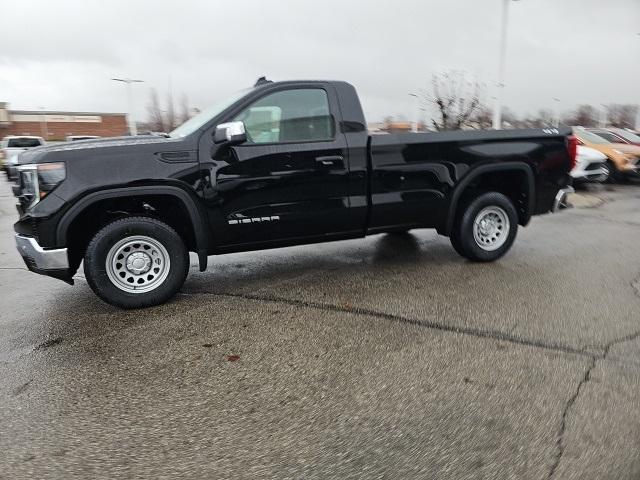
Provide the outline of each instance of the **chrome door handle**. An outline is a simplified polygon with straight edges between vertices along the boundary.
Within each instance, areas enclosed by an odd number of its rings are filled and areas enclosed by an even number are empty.
[[[330,166],[328,165],[333,165],[344,160],[344,157],[339,155],[334,155],[336,156],[320,156],[315,158],[316,162],[320,163],[323,165]]]

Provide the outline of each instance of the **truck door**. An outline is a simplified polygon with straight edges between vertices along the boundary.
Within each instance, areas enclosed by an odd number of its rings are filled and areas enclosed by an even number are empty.
[[[277,90],[271,90],[244,109],[231,120],[244,122],[248,140],[241,145],[232,147],[226,158],[214,158],[211,176],[214,181],[218,199],[215,208],[220,208],[227,226],[221,243],[227,245],[321,236],[349,230],[348,152],[344,135],[336,128],[340,121],[335,94],[330,87],[304,87],[281,87]]]

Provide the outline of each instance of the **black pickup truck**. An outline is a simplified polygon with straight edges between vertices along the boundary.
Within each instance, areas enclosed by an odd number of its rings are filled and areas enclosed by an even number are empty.
[[[189,271],[189,251],[197,254],[201,272],[206,268],[208,255],[345,239],[386,232],[403,232],[415,228],[433,228],[450,239],[455,250],[472,261],[494,261],[506,253],[514,242],[518,225],[527,226],[532,216],[560,209],[571,184],[569,173],[575,161],[576,143],[568,129],[423,133],[369,136],[356,90],[342,81],[304,81],[272,82],[260,78],[256,85],[197,115],[166,136],[144,136],[82,141],[36,148],[21,155],[16,194],[20,219],[15,225],[17,247],[29,270],[73,283],[72,278],[82,262],[89,285],[104,301],[126,309],[160,304],[173,296],[181,287]]]

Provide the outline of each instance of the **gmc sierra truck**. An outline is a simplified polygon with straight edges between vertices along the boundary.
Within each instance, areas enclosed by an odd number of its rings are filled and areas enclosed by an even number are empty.
[[[74,284],[72,278],[83,261],[86,278],[93,291],[106,302],[124,308],[148,307],[167,301],[182,287],[189,270],[189,251],[198,255],[200,271],[205,271],[209,255],[346,239],[386,232],[403,232],[416,228],[433,228],[450,239],[454,250],[471,261],[486,262],[501,258],[512,246],[519,226],[527,226],[532,216],[561,209],[572,180],[569,174],[576,159],[576,142],[568,129],[445,132],[369,136],[360,102],[353,86],[342,81],[303,81],[271,82],[262,78],[252,87],[199,114],[165,136],[122,137],[45,146],[24,152],[20,158],[19,179],[14,187],[20,218],[15,227],[17,247],[29,270]]]

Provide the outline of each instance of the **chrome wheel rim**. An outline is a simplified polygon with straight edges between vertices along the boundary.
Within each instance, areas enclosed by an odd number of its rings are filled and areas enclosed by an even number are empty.
[[[474,221],[473,228],[474,239],[477,245],[482,249],[486,251],[493,251],[498,249],[506,243],[509,234],[510,226],[509,218],[505,210],[496,206],[491,206],[483,209],[478,213]]]
[[[130,236],[119,241],[110,248],[106,260],[106,272],[112,283],[119,289],[129,293],[145,293],[153,290],[160,286],[168,276],[170,268],[170,260],[169,255],[165,247],[155,239],[145,236]]]

